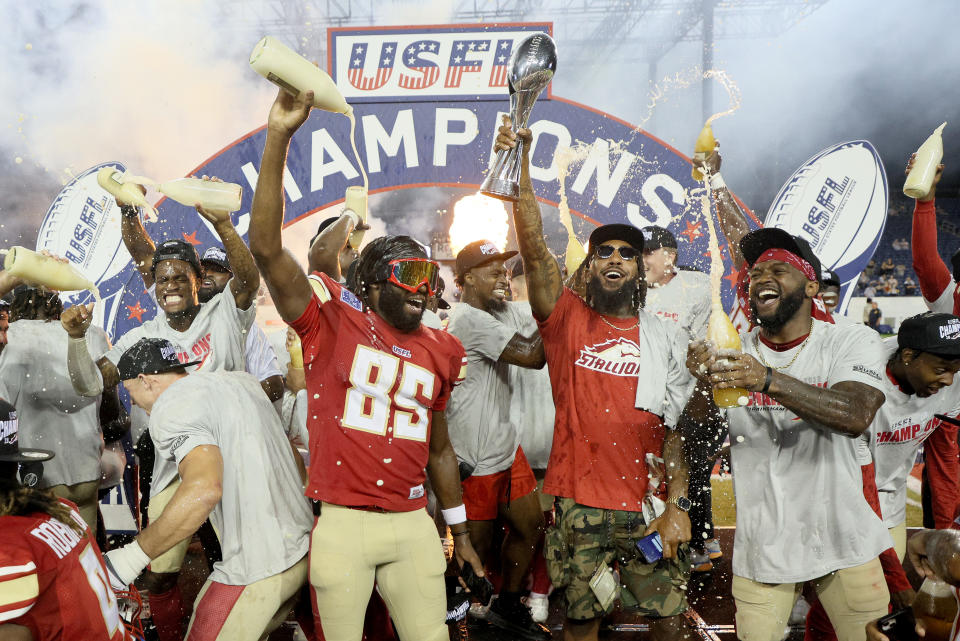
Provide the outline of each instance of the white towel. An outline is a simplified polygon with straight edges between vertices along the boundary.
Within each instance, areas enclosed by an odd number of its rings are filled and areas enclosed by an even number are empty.
[[[653,314],[640,309],[638,345],[641,350],[643,362],[638,379],[635,407],[659,416],[667,426],[674,428],[694,387],[695,380],[685,367],[686,350],[691,338],[679,324],[665,322]]]

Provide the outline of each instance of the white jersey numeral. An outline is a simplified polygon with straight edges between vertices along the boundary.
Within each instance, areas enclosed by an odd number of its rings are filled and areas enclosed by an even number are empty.
[[[391,416],[391,405],[395,403],[398,408],[393,413],[394,436],[417,441],[426,441],[429,409],[419,402],[417,395],[429,396],[434,388],[435,375],[426,369],[387,353],[359,344],[352,364],[349,378],[351,386],[347,393],[341,424],[346,427],[385,436]],[[390,394],[397,380],[400,374],[400,384],[394,395]]]
[[[85,571],[89,583],[99,602],[106,627],[110,637],[116,633],[120,626],[120,622],[116,596],[108,581],[104,570],[92,545],[88,544],[79,557],[80,562]]]

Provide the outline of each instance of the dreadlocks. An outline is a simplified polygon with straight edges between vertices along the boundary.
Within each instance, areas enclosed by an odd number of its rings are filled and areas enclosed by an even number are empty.
[[[18,320],[58,320],[63,310],[63,305],[57,293],[42,287],[21,286],[14,289],[9,311],[9,322],[13,323]]]
[[[588,286],[590,279],[589,269],[595,257],[593,247],[591,251],[574,274],[568,280],[567,285],[583,297],[588,306],[594,308],[594,301]],[[631,294],[631,311],[634,316],[638,315],[640,310],[645,304],[647,285],[644,275],[644,268],[641,260],[638,256],[637,260],[639,267],[636,285]]]
[[[72,518],[69,508],[55,497],[50,491],[22,486],[16,480],[9,476],[0,476],[0,517],[7,516],[25,516],[37,513],[44,513],[68,526],[80,535],[84,536],[84,529]]]
[[[355,264],[356,268],[348,278],[347,287],[366,302],[367,288],[369,284],[385,280],[389,276],[386,269],[390,261],[405,258],[427,258],[426,253],[423,247],[415,240],[408,236],[384,236],[371,241],[364,249]]]

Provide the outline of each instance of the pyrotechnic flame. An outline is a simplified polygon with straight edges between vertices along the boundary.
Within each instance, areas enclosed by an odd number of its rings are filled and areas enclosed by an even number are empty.
[[[449,232],[451,251],[455,255],[469,243],[479,240],[489,240],[502,251],[506,245],[508,230],[508,215],[502,201],[477,193],[464,197],[454,204],[454,219]]]

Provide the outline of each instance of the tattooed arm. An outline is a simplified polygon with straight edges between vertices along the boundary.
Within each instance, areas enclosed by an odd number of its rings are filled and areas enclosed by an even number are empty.
[[[542,321],[550,316],[563,291],[562,277],[558,263],[549,251],[545,241],[540,210],[533,189],[529,171],[529,152],[532,136],[529,129],[522,129],[515,133],[511,130],[509,118],[504,116],[505,125],[500,128],[495,147],[497,151],[514,148],[517,144],[518,135],[525,141],[520,181],[520,197],[514,208],[514,217],[520,252],[523,259],[531,307],[536,318]]]

